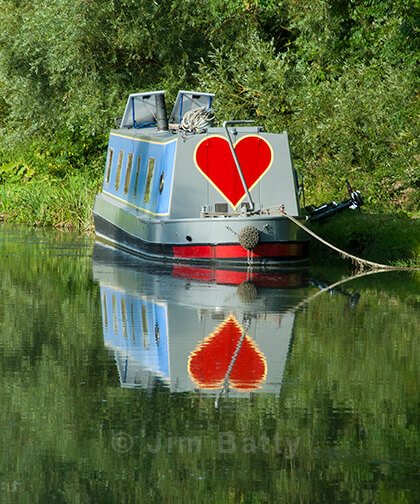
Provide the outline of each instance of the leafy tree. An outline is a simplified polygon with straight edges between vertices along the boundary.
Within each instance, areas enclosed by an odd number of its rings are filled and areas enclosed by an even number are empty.
[[[260,0],[211,0],[205,3],[194,0],[59,0],[52,2],[41,0],[0,0],[1,23],[0,40],[0,124],[1,131],[0,160],[5,176],[19,177],[24,165],[36,174],[63,177],[83,169],[96,178],[102,167],[107,135],[115,117],[120,115],[129,92],[165,88],[171,101],[180,88],[196,88],[217,93],[218,118],[253,118],[271,131],[288,129],[297,168],[306,175],[309,200],[314,203],[337,196],[344,186],[344,179],[350,177],[359,184],[372,208],[398,208],[416,212],[419,207],[419,183],[417,152],[419,100],[418,96],[419,6],[416,0],[379,1],[317,0],[312,2]]]
[[[309,200],[314,203],[345,195],[344,182],[346,178],[352,179],[362,191],[368,204],[383,211],[392,208],[418,211],[420,200],[420,179],[416,155],[418,135],[418,79],[415,63],[418,43],[415,38],[415,7],[413,2],[400,1],[389,7],[387,2],[363,2],[356,4],[342,0],[330,1],[319,0],[311,3],[287,2],[288,10],[282,13],[291,35],[289,45],[283,45],[281,51],[275,40],[267,41],[256,28],[249,41],[237,40],[232,48],[216,48],[208,61],[202,61],[199,73],[200,82],[211,89],[216,89],[222,97],[222,112],[237,116],[254,118],[271,130],[288,129],[297,168],[306,175]]]

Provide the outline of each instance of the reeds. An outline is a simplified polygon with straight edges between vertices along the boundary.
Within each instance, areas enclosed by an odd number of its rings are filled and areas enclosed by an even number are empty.
[[[95,194],[99,191],[101,182],[93,180],[82,174],[67,176],[63,179],[35,178],[26,184],[6,183],[0,187],[0,219],[7,222],[17,222],[39,227],[51,227],[70,230],[89,231],[93,230],[92,208]]]

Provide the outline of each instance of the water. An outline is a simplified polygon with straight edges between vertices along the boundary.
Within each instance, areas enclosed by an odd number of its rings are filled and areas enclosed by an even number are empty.
[[[394,272],[363,276],[340,284],[329,290],[324,288],[342,279],[349,271],[329,266],[248,278],[246,274],[180,267],[152,267],[77,235],[2,227],[0,238],[1,295],[0,299],[1,413],[0,502],[5,503],[109,503],[276,503],[420,503],[420,359],[420,274]]]

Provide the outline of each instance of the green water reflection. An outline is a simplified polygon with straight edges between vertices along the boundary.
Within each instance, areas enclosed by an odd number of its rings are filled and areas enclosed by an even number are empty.
[[[420,354],[420,277],[418,273],[384,273],[358,278],[315,296],[321,288],[340,279],[344,272],[325,267],[313,267],[310,272],[289,274],[266,286],[263,282],[245,295],[231,277],[229,285],[194,278],[185,271],[145,272],[125,257],[102,254],[91,239],[68,234],[1,227],[0,241],[1,427],[0,502],[190,503],[326,503],[418,503],[420,492]],[[249,333],[266,359],[267,373],[259,388],[249,390],[201,390],[188,373],[188,359],[206,337],[232,313],[240,325],[249,320]],[[122,348],[121,341],[138,341],[139,335],[149,351],[157,341],[168,340],[167,361],[148,373],[132,359],[137,347]],[[144,314],[155,307],[165,307],[163,315],[155,308],[152,328],[159,322],[159,335],[140,323],[134,309]],[[126,311],[113,318],[113,300]],[[192,339],[197,327],[205,327]],[[152,335],[146,346],[145,332]]]

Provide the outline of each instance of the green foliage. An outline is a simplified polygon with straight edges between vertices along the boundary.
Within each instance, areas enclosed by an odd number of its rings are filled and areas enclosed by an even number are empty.
[[[15,144],[5,143],[6,148],[0,151],[0,182],[17,182],[21,180],[24,184],[33,177],[38,176],[64,177],[71,174],[84,173],[91,177],[101,177],[105,160],[107,139],[107,135],[84,136],[80,130],[68,130],[62,129],[57,131],[53,137],[45,137],[38,135],[21,141]]]
[[[84,231],[92,230],[92,211],[95,193],[99,192],[100,187],[98,183],[82,174],[68,175],[61,179],[42,178],[38,176],[24,185],[20,183],[7,183],[0,186],[0,204],[1,212],[0,219],[9,222],[26,223],[30,225],[42,227],[46,226]]]
[[[196,67],[196,61],[207,54],[212,40],[225,40],[239,31],[239,27],[221,16],[217,24],[211,23],[213,16],[202,2],[191,1],[188,6],[182,1],[163,0],[158,3],[151,0],[107,2],[100,0],[59,0],[53,3],[40,0],[18,4],[9,0],[2,0],[0,4],[3,14],[0,41],[3,50],[0,56],[0,79],[3,89],[2,93],[10,107],[9,122],[12,127],[31,134],[41,128],[47,133],[53,133],[58,129],[79,129],[86,135],[94,135],[108,129],[113,118],[119,114],[129,92],[169,84],[169,90],[177,91],[180,85],[191,83],[191,75]],[[229,28],[219,28],[227,22]]]
[[[289,133],[296,168],[305,175],[308,201],[315,204],[337,198],[346,178],[351,179],[364,196],[368,208],[383,211],[399,209],[416,212],[420,207],[420,172],[418,164],[419,98],[416,82],[414,41],[403,43],[400,36],[403,16],[395,6],[384,13],[383,3],[376,6],[381,17],[371,27],[373,6],[351,8],[349,2],[318,2],[306,4],[288,2],[290,31],[298,36],[290,38],[291,50],[279,52],[274,40],[266,41],[256,28],[249,40],[238,39],[232,47],[216,49],[210,59],[201,62],[198,77],[202,86],[216,91],[221,102],[220,115],[235,118],[253,118],[270,130],[286,129]],[[372,37],[369,44],[365,37]]]
[[[106,137],[115,117],[120,117],[129,92],[165,88],[171,101],[179,89],[198,88],[216,93],[218,119],[254,119],[270,131],[288,130],[296,169],[305,175],[308,202],[314,204],[337,198],[347,177],[362,192],[368,208],[374,211],[402,210],[415,213],[420,210],[420,189],[418,148],[419,128],[419,74],[418,69],[420,8],[416,0],[380,1],[316,0],[312,2],[259,0],[210,1],[152,0],[58,0],[54,2],[0,0],[2,16],[0,35],[0,175],[2,180],[23,181],[38,175],[59,178],[83,170],[98,178],[103,165]]]
[[[343,185],[346,178],[351,179],[364,196],[365,201],[370,208],[383,211],[398,209],[414,210],[419,204],[420,173],[417,168],[418,162],[415,157],[417,148],[416,98],[410,86],[410,78],[401,70],[396,70],[384,63],[380,72],[372,65],[344,66],[340,77],[332,81],[323,81],[316,85],[317,91],[305,88],[300,98],[304,101],[291,119],[290,129],[292,140],[295,136],[297,141],[295,149],[299,154],[296,164],[307,177],[308,195],[313,200],[319,198],[331,200]]]

